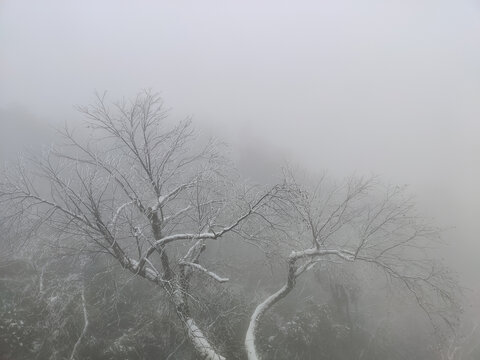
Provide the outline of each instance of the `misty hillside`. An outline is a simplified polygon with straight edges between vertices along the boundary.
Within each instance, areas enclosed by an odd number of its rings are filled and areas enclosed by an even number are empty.
[[[59,359],[179,359],[480,360],[480,264],[478,260],[480,149],[479,145],[480,85],[480,4],[470,0],[407,2],[363,1],[237,2],[57,1],[4,0],[0,6],[0,360]]]

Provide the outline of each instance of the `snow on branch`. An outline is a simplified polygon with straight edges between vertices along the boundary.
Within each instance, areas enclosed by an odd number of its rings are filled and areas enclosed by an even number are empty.
[[[301,251],[292,251],[289,257],[290,261],[295,261],[302,258],[312,258],[320,256],[330,255],[334,255],[348,261],[354,261],[355,259],[354,253],[350,251],[346,250],[320,250],[315,247]]]
[[[298,277],[305,272],[309,271],[311,269],[318,263],[322,260],[318,259],[315,259],[310,261],[309,261],[299,267],[298,268],[295,272],[295,277]]]
[[[163,221],[164,225],[168,222],[182,215],[192,209],[193,207],[192,205],[188,205],[188,206],[182,209],[181,209],[174,214],[170,216],[166,217],[165,218]]]
[[[181,185],[176,188],[168,194],[163,196],[158,197],[158,204],[156,208],[155,208],[151,210],[155,210],[159,207],[161,207],[165,205],[168,201],[172,200],[182,191],[192,187],[197,183],[198,179],[194,179],[193,181]]]
[[[223,278],[213,272],[210,271],[205,268],[199,264],[190,262],[181,262],[180,265],[189,266],[203,272],[214,279],[215,280],[221,283],[226,282],[230,281],[229,280],[228,278]]]
[[[124,209],[128,206],[132,204],[136,203],[136,200],[132,200],[130,201],[125,203],[120,206],[119,206],[114,215],[111,222],[111,225],[113,229],[115,228],[118,217],[122,211]]]
[[[177,240],[209,239],[216,239],[220,237],[226,233],[232,231],[251,215],[254,214],[261,205],[266,198],[272,195],[272,192],[276,190],[275,188],[267,192],[258,199],[254,204],[249,206],[249,209],[234,222],[230,225],[224,228],[217,232],[212,231],[208,232],[194,234],[192,233],[176,234],[167,236],[160,239],[156,241],[153,245],[153,247],[161,246]]]

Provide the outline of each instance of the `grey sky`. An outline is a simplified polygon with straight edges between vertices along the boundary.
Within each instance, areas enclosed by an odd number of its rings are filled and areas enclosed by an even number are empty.
[[[284,1],[41,1],[3,0],[0,4],[0,107],[22,106],[37,117],[55,122],[77,117],[71,105],[89,103],[94,90],[109,90],[113,97],[131,95],[143,87],[160,91],[175,116],[193,115],[197,122],[226,138],[235,148],[261,151],[271,158],[284,157],[313,169],[327,169],[340,177],[352,172],[380,174],[386,181],[410,184],[426,212],[444,226],[457,226],[450,234],[453,241],[452,258],[462,259],[459,268],[472,283],[479,272],[480,189],[480,2],[472,0]],[[0,119],[0,132],[7,132],[6,119]]]

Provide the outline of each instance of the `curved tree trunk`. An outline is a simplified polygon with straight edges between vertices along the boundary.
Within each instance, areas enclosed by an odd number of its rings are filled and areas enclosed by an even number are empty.
[[[257,306],[251,317],[249,326],[247,330],[245,341],[245,346],[248,358],[248,360],[260,360],[255,342],[259,324],[259,322],[264,314],[275,304],[289,294],[295,285],[296,273],[295,260],[291,259],[289,263],[288,277],[285,285],[275,293],[270,296]]]

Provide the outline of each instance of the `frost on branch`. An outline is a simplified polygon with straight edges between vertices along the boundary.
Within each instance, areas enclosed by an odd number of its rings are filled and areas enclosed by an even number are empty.
[[[437,231],[429,226],[415,213],[412,202],[406,195],[404,189],[397,187],[382,187],[373,179],[349,179],[344,183],[328,187],[324,185],[325,178],[310,188],[299,185],[291,174],[293,193],[291,223],[287,235],[291,240],[292,250],[285,260],[287,267],[285,283],[280,289],[258,304],[251,318],[245,340],[245,347],[249,360],[261,359],[256,343],[259,335],[259,328],[264,314],[293,290],[299,277],[322,262],[332,262],[336,263],[349,262],[371,267],[383,273],[407,294],[412,297],[436,330],[445,325],[451,328],[459,309],[456,297],[457,287],[455,281],[438,266],[436,261],[425,256],[424,252],[418,250],[428,248],[437,238]]]
[[[272,268],[272,279],[284,278],[275,291],[275,282],[268,283],[271,292],[260,301],[251,315],[244,348],[251,360],[260,358],[256,344],[264,315],[295,288],[299,279],[315,267],[325,263],[346,264],[362,264],[380,271],[398,287],[412,296],[430,319],[442,317],[449,321],[456,285],[442,268],[427,258],[424,253],[437,233],[415,213],[412,203],[402,188],[382,186],[374,179],[351,178],[341,183],[328,183],[325,177],[316,184],[296,181],[293,173],[286,173],[284,181],[272,186],[254,185],[242,182],[222,156],[217,141],[201,141],[195,136],[190,120],[169,122],[160,98],[149,92],[142,92],[131,102],[108,103],[104,95],[98,95],[94,105],[80,109],[86,118],[88,135],[82,141],[67,127],[63,132],[63,145],[34,156],[2,176],[0,186],[0,202],[7,205],[12,218],[21,219],[25,225],[36,224],[34,233],[49,242],[50,247],[73,254],[106,255],[134,279],[141,279],[165,295],[197,356],[210,359],[222,359],[206,321],[199,321],[195,306],[203,301],[198,295],[199,289],[209,286],[230,289],[246,287],[249,278],[261,275],[250,273],[250,254],[263,262],[265,255],[284,268]],[[227,262],[237,256],[236,250],[248,245],[247,255],[238,261],[244,270],[237,270]],[[205,282],[205,276],[216,281]],[[444,313],[434,312],[440,307]]]

